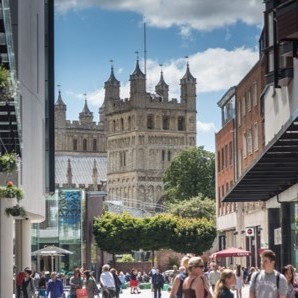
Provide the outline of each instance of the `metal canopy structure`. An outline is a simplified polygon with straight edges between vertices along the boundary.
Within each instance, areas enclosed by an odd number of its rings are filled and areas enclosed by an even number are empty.
[[[238,181],[222,200],[224,202],[265,201],[287,189],[298,182],[298,118],[296,113],[295,117],[292,117],[283,127],[280,131],[266,147],[261,155],[243,174]]]

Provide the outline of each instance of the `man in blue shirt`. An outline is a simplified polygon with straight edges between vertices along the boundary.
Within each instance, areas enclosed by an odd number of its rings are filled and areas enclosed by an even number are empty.
[[[61,280],[57,278],[57,274],[56,272],[52,272],[51,275],[51,279],[49,280],[47,290],[48,294],[50,294],[49,298],[62,298],[63,296],[63,292],[64,292],[63,288],[63,284]]]

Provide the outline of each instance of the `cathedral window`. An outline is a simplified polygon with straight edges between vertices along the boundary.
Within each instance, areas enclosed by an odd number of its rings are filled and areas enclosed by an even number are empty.
[[[83,141],[83,151],[87,151],[87,141],[85,138]]]
[[[73,151],[77,151],[78,150],[77,147],[77,139],[73,139]]]
[[[168,151],[168,161],[171,161],[171,151]]]
[[[184,131],[185,129],[185,122],[184,117],[180,116],[179,118],[178,116],[178,131]]]
[[[165,150],[162,150],[162,161],[165,161]]]
[[[125,130],[124,129],[124,122],[123,118],[121,118],[120,123],[121,127],[121,131]]]
[[[131,130],[131,118],[129,115],[128,120],[128,130]]]
[[[163,116],[163,129],[165,130],[169,130],[170,118],[169,116]]]
[[[147,128],[150,129],[154,129],[154,117],[151,113],[150,115],[147,115]]]
[[[116,130],[116,122],[117,121],[113,120],[113,132],[117,131]]]
[[[93,151],[97,151],[97,140],[95,139],[93,139]]]

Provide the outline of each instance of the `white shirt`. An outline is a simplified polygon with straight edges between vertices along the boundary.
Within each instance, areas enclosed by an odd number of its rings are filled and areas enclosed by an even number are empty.
[[[115,288],[115,284],[114,279],[112,273],[108,272],[102,272],[100,276],[100,281],[103,286],[109,288]]]

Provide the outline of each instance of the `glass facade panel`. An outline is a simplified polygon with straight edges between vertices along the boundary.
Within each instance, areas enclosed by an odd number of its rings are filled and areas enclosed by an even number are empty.
[[[82,256],[85,245],[83,235],[84,228],[85,200],[85,194],[82,190],[72,189],[61,189],[53,195],[48,197],[46,201],[46,220],[37,226],[33,226],[34,238],[32,249],[34,251],[42,248],[48,245],[54,245],[73,252],[73,254],[61,256],[57,260],[57,266],[55,258],[55,268],[65,271],[71,271],[76,267],[80,268],[83,264]],[[40,261],[40,270],[50,270],[49,261],[46,257],[42,257]]]

